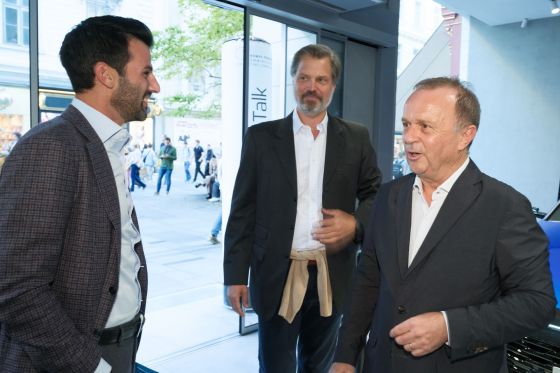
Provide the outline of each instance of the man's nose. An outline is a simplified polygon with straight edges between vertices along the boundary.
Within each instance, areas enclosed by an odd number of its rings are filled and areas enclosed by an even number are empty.
[[[159,93],[160,91],[160,86],[158,81],[154,74],[153,76],[152,74],[152,79],[151,79],[149,88],[152,93]]]
[[[416,140],[417,136],[417,134],[416,130],[413,125],[409,125],[409,126],[403,129],[403,141],[405,144],[412,143]]]
[[[309,79],[307,83],[307,86],[306,87],[308,91],[315,91],[316,84],[315,83],[312,79]]]

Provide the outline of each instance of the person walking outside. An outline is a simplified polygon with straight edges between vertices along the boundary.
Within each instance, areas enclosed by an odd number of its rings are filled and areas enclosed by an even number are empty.
[[[202,157],[204,150],[200,145],[200,141],[199,140],[195,140],[196,145],[193,149],[195,161],[195,169],[194,174],[193,183],[196,182],[199,173],[204,181],[205,176],[201,169]]]
[[[157,157],[153,149],[152,144],[148,144],[144,154],[143,153],[143,158],[144,166],[146,169],[146,179],[150,181],[152,180],[153,175]]]
[[[142,157],[139,144],[135,144],[133,150],[130,155],[130,191],[133,192],[136,185],[145,190],[146,186],[140,177],[140,171],[144,164],[142,160]]]
[[[166,191],[168,195],[170,190],[171,184],[171,176],[173,169],[173,163],[177,158],[176,148],[171,145],[171,141],[169,137],[166,137],[164,141],[164,146],[160,150],[159,157],[161,161],[157,184],[157,189],[154,195],[159,195],[161,187],[161,182],[164,175],[165,175]]]
[[[220,243],[218,236],[222,228],[222,213],[221,208],[211,230],[211,234],[209,238],[209,240],[212,244],[216,244]]]
[[[188,143],[188,140],[184,140],[184,147],[183,152],[184,162],[185,178],[185,182],[189,182],[191,178],[190,167],[190,163],[192,156],[193,151],[192,150]]]

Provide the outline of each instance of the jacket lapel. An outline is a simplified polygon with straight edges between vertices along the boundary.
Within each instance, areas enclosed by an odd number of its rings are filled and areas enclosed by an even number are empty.
[[[408,261],[411,221],[412,195],[412,190],[415,178],[412,174],[398,192],[396,203],[396,215],[397,247],[398,261],[401,277],[404,278],[408,271]]]
[[[451,189],[448,195],[424,241],[409,268],[409,273],[421,263],[437,245],[458,220],[469,208],[481,192],[481,174],[479,170],[472,160],[463,173],[455,183]]]
[[[339,162],[345,153],[345,147],[346,143],[342,124],[337,118],[329,116],[329,121],[327,125],[327,132],[326,149],[324,170],[323,183],[323,190],[324,190],[335,173]]]
[[[81,113],[71,105],[62,115],[69,118],[69,122],[75,126],[76,130],[80,132],[86,139],[86,148],[90,157],[92,169],[95,177],[95,181],[100,191],[101,202],[106,210],[109,219],[112,223],[114,227],[120,229],[120,208],[115,179],[107,153],[105,148],[99,137],[93,128]]]
[[[287,181],[297,194],[297,174],[295,154],[295,145],[294,143],[292,114],[280,121],[275,130],[275,134],[276,140],[273,145],[281,165],[285,172]]]

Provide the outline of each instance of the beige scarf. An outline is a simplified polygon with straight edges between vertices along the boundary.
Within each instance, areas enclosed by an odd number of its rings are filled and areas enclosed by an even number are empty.
[[[299,251],[291,250],[290,257],[292,260],[288,276],[283,293],[282,302],[278,314],[291,323],[300,309],[305,295],[309,279],[308,266],[308,261],[312,260],[316,260],[318,274],[317,281],[317,286],[320,305],[320,315],[324,317],[328,317],[332,315],[332,294],[328,268],[325,250],[319,250]]]

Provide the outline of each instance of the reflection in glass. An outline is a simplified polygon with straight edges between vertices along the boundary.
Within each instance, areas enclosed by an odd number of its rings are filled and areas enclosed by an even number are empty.
[[[22,45],[23,46],[29,45],[29,28],[28,1],[16,0],[10,0],[8,1],[4,1],[3,10],[3,20],[4,25],[3,29],[4,33],[4,42],[8,44]]]
[[[252,15],[251,20],[251,29],[253,38],[257,38],[268,42],[271,46],[271,51],[272,87],[270,99],[270,119],[276,119],[284,117],[292,111],[295,107],[295,103],[292,80],[289,70],[293,56],[297,50],[306,45],[316,43],[317,38],[317,34],[298,29],[293,28],[281,23]]]
[[[24,134],[29,128],[30,119],[29,98],[29,20],[28,1],[18,0],[3,0],[0,22],[0,29],[3,36],[3,41],[0,45],[0,54],[4,62],[0,68],[0,168],[4,158],[14,146],[20,135]]]
[[[316,34],[293,28],[289,27],[287,29],[286,67],[286,80],[285,103],[285,115],[291,112],[296,106],[296,103],[294,95],[294,88],[290,70],[294,54],[300,49],[306,45],[317,43],[317,38]]]

